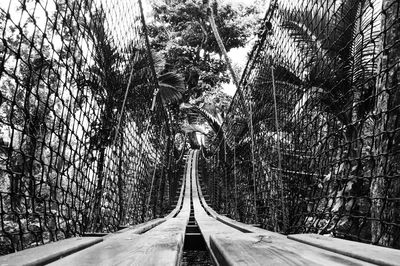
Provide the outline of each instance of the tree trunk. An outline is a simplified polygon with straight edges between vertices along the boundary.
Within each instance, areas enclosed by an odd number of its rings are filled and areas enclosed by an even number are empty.
[[[125,223],[125,219],[124,198],[124,180],[122,174],[124,160],[123,158],[124,154],[123,151],[124,145],[123,147],[124,141],[124,136],[123,132],[121,132],[120,141],[120,147],[118,169],[118,190],[119,210],[119,224],[122,225]]]
[[[26,136],[25,144],[23,149],[24,155],[23,160],[24,158],[24,170],[23,177],[27,178],[28,188],[28,194],[30,198],[31,205],[32,211],[34,211],[36,192],[36,183],[34,171],[34,162],[36,154],[37,144],[38,139],[40,135],[38,128],[41,124],[37,114],[32,115],[28,114],[25,128]]]
[[[62,130],[59,134],[63,137],[60,140],[61,153],[57,152],[55,155],[56,159],[55,165],[57,170],[55,179],[53,180],[49,174],[48,181],[50,189],[50,198],[54,201],[51,207],[57,209],[57,185],[61,186],[63,184],[57,184],[59,181],[57,177],[63,174],[63,171],[65,163],[65,154],[67,150],[70,127],[70,125],[72,114],[75,110],[75,105],[71,100],[65,121],[65,125],[62,126]]]
[[[104,186],[105,170],[106,150],[110,145],[110,138],[112,134],[113,129],[112,122],[113,113],[112,108],[112,99],[108,99],[108,100],[105,104],[104,110],[101,116],[101,126],[98,133],[97,145],[96,149],[98,149],[97,172],[97,184],[95,190],[94,209],[93,207],[94,219],[93,218],[94,223],[92,228],[97,232],[102,230],[101,219],[101,202],[103,195]]]
[[[105,156],[105,152],[106,148],[104,146],[100,148],[99,153],[97,168],[97,182],[95,194],[94,211],[94,223],[93,227],[94,231],[100,231],[101,229],[101,202],[103,191],[104,170]]]
[[[23,173],[23,162],[22,157],[20,154],[16,154],[14,158],[10,157],[10,163],[12,172],[13,173],[9,175],[10,177],[10,188],[11,210],[13,211],[17,211],[21,206],[21,192],[22,194],[21,188],[21,184],[23,176],[22,171]]]
[[[243,93],[239,85],[239,81],[234,71],[230,60],[222,40],[219,34],[217,26],[215,20],[212,8],[210,6],[209,0],[207,0],[207,12],[209,19],[210,24],[217,42],[219,47],[220,51],[224,58],[232,78],[237,90],[242,106],[243,112],[245,114],[246,120],[250,118],[247,108]]]
[[[166,165],[167,166],[163,166],[163,172],[162,170],[160,185],[158,198],[160,201],[160,205],[159,203],[160,209],[160,214],[163,214],[164,212],[164,205],[165,207],[164,200],[164,194],[166,186],[166,183],[167,177],[169,173],[171,158],[170,154],[170,150],[172,143],[171,139],[173,138],[169,135],[167,138],[167,142],[165,155],[166,161],[165,159]]]
[[[400,104],[400,92],[398,85],[400,78],[400,47],[397,42],[400,39],[399,4],[398,0],[383,0],[383,11],[381,17],[381,31],[384,35],[380,41],[381,53],[378,64],[379,70],[376,89],[375,124],[375,140],[373,149],[375,166],[372,181],[370,186],[371,208],[371,234],[373,243],[386,246],[392,246],[394,233],[393,228],[389,223],[394,222],[395,217],[390,217],[391,213],[395,213],[393,203],[388,202],[387,198],[395,198],[400,195],[388,195],[391,187],[399,187],[399,181],[394,179],[393,173],[400,170],[395,168],[395,156],[394,137],[399,126],[398,110],[394,109]]]

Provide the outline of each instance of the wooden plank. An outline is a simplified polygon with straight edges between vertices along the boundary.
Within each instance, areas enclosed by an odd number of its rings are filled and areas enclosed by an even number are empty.
[[[190,163],[191,165],[191,162],[193,154],[192,152],[189,152],[188,159],[186,162],[184,172],[184,174],[181,187],[180,194],[178,201],[173,211],[165,217],[166,219],[173,218],[179,211],[181,205],[184,198],[185,190],[184,192],[185,183],[187,179],[187,173],[189,166]]]
[[[217,218],[219,214],[212,209],[207,203],[202,192],[200,185],[199,179],[197,173],[196,174],[195,178],[196,182],[196,189],[198,192],[199,196],[199,200],[203,206],[206,211],[214,218],[216,219]]]
[[[331,251],[336,253],[345,255],[350,257],[359,259],[367,262],[374,263],[380,265],[391,266],[400,265],[400,250],[398,250],[362,243],[329,237],[316,234],[297,234],[295,235],[289,235],[288,238],[296,241]]]
[[[225,224],[234,228],[244,233],[253,233],[255,230],[251,228],[249,228],[243,224],[235,221],[225,216],[219,215],[215,218],[219,221],[225,223]]]
[[[0,265],[14,266],[29,265],[42,265],[46,264],[73,253],[87,248],[100,242],[104,240],[100,237],[75,237],[67,239],[28,249],[0,257]]]
[[[233,235],[212,235],[210,239],[211,248],[217,260],[219,265],[308,265],[349,265],[353,266],[360,265],[375,265],[369,263],[344,256],[310,246],[295,242],[282,237],[271,236],[267,237],[254,234],[247,234],[242,233]]]
[[[190,213],[190,171],[194,152],[190,152],[187,164],[187,170],[185,173],[185,178],[186,188],[184,192],[181,196],[183,203],[182,208],[176,218],[161,219],[161,221],[155,221],[151,222],[144,227],[153,226],[153,228],[140,235],[138,233],[140,228],[126,229],[122,232],[106,238],[104,242],[92,248],[71,255],[67,257],[52,263],[51,265],[147,265],[179,265],[182,256],[186,226],[188,222]],[[152,225],[159,223],[156,227]]]
[[[213,235],[211,238],[211,248],[220,265],[311,265],[317,265],[305,260],[295,254],[288,253],[282,250],[278,247],[265,248],[261,245],[257,245],[257,241],[249,241],[247,237],[244,238],[239,236],[217,236]]]
[[[197,163],[195,159],[193,164],[192,175],[196,181],[192,183],[192,200],[196,220],[203,237],[216,265],[371,265],[371,264],[328,251],[303,244],[287,239],[286,236],[249,225],[244,224],[218,214],[209,207],[206,203],[199,187],[197,172]],[[206,208],[210,215],[207,215]]]
[[[195,159],[194,167],[192,171],[192,174],[196,181],[192,185],[192,199],[195,213],[195,217],[199,224],[200,229],[205,237],[207,243],[209,240],[209,236],[212,234],[218,234],[231,233],[235,234],[239,232],[256,232],[269,233],[268,231],[248,225],[241,223],[226,217],[218,214],[210,207],[208,205],[205,200],[201,190],[197,172],[197,162]],[[206,213],[208,212],[210,216]]]
[[[224,223],[245,233],[256,233],[260,234],[281,236],[281,234],[274,232],[270,231],[257,227],[247,224],[239,222],[228,217],[222,215],[218,215],[216,219]]]
[[[46,264],[84,249],[109,238],[122,239],[132,237],[135,235],[145,232],[166,221],[165,219],[156,219],[151,221],[124,229],[112,234],[110,234],[104,237],[86,237],[72,238],[59,241],[36,247],[15,253],[0,257],[0,265],[41,265]]]
[[[194,161],[194,151],[190,151],[189,155],[189,159],[186,164],[187,164],[187,168],[185,180],[185,189],[186,187],[182,200],[183,200],[182,207],[182,208],[179,213],[176,217],[185,218],[189,219],[190,211],[190,202],[191,188],[190,183],[191,185],[191,177],[190,179],[192,165]]]
[[[243,223],[237,221],[223,215],[221,215],[214,211],[207,203],[204,197],[200,187],[200,183],[198,178],[196,175],[197,189],[199,195],[199,199],[202,204],[204,208],[210,215],[212,217],[223,223],[240,231],[247,233],[263,233],[278,234],[273,232]]]
[[[60,260],[54,262],[50,265],[136,265],[178,265],[181,259],[184,240],[184,229],[187,223],[185,219],[172,218],[153,229],[141,235],[136,235],[132,234],[129,236],[119,235],[118,237],[110,238],[99,244],[91,248],[73,254]]]
[[[106,235],[103,239],[112,238],[126,237],[132,234],[141,234],[146,232],[161,224],[167,220],[164,218],[157,218],[159,219],[154,219],[144,223],[136,225],[134,225],[124,229],[111,234]]]
[[[201,199],[204,199],[202,195],[199,197],[201,190],[199,190],[198,178],[197,167],[197,159],[198,153],[196,153],[194,162],[192,170],[192,176],[193,180],[192,185],[192,200],[194,211],[194,215],[197,223],[199,227],[201,233],[205,241],[206,245],[215,264],[218,265],[217,259],[215,257],[211,249],[210,242],[210,236],[214,234],[234,234],[238,232],[237,230],[222,223],[217,221],[216,219],[211,216],[210,217],[202,206],[200,202]],[[215,211],[210,208],[215,214]]]

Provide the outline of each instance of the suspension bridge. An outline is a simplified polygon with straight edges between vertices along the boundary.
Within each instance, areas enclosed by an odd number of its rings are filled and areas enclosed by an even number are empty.
[[[152,220],[134,227],[125,229],[103,237],[92,237],[69,239],[6,256],[0,259],[2,265],[143,265],[180,265],[184,253],[194,252],[203,253],[199,265],[352,265],[396,265],[399,258],[399,252],[393,252],[389,249],[365,244],[356,245],[349,241],[334,239],[324,236],[305,234],[292,235],[288,237],[253,226],[241,223],[219,214],[209,207],[205,196],[202,192],[200,174],[198,170],[199,150],[193,150],[188,153],[178,201],[175,209],[164,218]]]
[[[165,1],[164,5],[152,2],[159,15],[153,19],[148,1],[92,0],[9,1],[0,2],[0,204],[0,265],[386,265],[400,265],[400,89],[400,3],[395,0],[344,0],[258,1],[265,4],[265,10],[254,35],[256,39],[240,80],[236,76],[228,60],[220,64],[231,71],[237,90],[227,107],[219,106],[221,99],[199,104],[194,100],[183,102],[188,91],[200,88],[208,78],[190,68],[182,76],[165,57],[177,54],[178,59],[196,66],[216,60],[206,53],[207,39],[220,49],[221,61],[225,54],[224,39],[218,34],[220,1]],[[203,40],[200,46],[193,46],[169,27],[176,22],[202,34]],[[165,19],[174,6],[184,22]],[[157,50],[165,36],[169,37],[163,50]]]

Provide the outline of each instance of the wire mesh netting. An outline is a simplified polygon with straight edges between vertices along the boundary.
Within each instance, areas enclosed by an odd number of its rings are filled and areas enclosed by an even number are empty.
[[[264,228],[285,233],[312,232],[392,247],[400,248],[400,92],[399,86],[400,74],[400,2],[393,0],[346,0],[340,1],[324,0],[272,1],[258,35],[258,40],[252,51],[241,81],[241,89],[246,102],[240,101],[239,91],[235,96],[224,124],[224,138],[217,138],[213,147],[216,151],[208,163],[210,167],[208,186],[214,206],[221,211],[245,222],[261,224]],[[244,107],[249,111],[249,116],[245,117]]]
[[[113,232],[120,226],[139,223],[163,214],[169,203],[172,187],[170,183],[178,169],[171,158],[173,142],[167,111],[158,103],[152,113],[151,109],[156,80],[148,57],[144,28],[144,17],[138,1],[123,1],[59,0],[55,1],[3,0],[0,4],[0,158],[0,255],[40,244],[90,232]]]

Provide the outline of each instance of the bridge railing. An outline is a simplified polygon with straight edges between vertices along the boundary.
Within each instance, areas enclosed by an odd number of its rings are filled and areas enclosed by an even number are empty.
[[[63,1],[1,1],[0,6],[0,230],[0,255],[57,240],[91,232],[103,233],[117,230],[119,226],[138,223],[160,215],[168,208],[170,191],[174,189],[170,183],[177,169],[170,157],[173,151],[173,140],[166,112],[160,104],[151,112],[155,78],[149,68],[139,1]]]
[[[400,215],[398,211],[400,194],[400,121],[399,62],[400,48],[399,2],[393,0],[373,1],[315,1],[311,0],[283,1],[272,1],[268,11],[259,31],[259,35],[242,78],[241,85],[250,114],[251,124],[240,110],[241,101],[235,96],[224,123],[224,139],[217,139],[212,150],[216,150],[210,161],[210,174],[219,188],[210,191],[215,207],[240,220],[261,225],[265,228],[286,233],[312,232],[381,245],[400,248]]]

